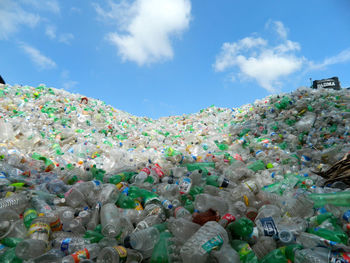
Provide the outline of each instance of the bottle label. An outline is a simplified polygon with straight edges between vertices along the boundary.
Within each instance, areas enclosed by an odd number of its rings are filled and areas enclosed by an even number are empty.
[[[224,178],[222,183],[221,186],[221,187],[226,188],[229,184],[229,180],[225,178]]]
[[[67,198],[73,190],[73,188],[70,188],[66,193],[65,191],[64,197]]]
[[[57,220],[51,223],[50,222],[50,226],[51,230],[55,232],[56,231],[61,231],[62,229],[62,225],[59,217]]]
[[[329,262],[332,263],[350,263],[350,253],[333,252],[330,255]]]
[[[209,254],[212,250],[217,249],[221,247],[223,243],[223,237],[222,239],[221,235],[218,235],[203,244],[201,247],[203,250]]]
[[[33,215],[37,215],[37,214],[36,210],[32,209],[27,209],[25,213],[23,214],[23,218],[25,218],[29,215],[32,214]]]
[[[0,244],[0,254],[2,251],[3,250],[7,247],[2,244]]]
[[[253,252],[251,248],[247,242],[246,244],[245,244],[240,248],[239,252],[238,252],[240,256],[245,256]]]
[[[48,224],[44,223],[35,223],[31,225],[28,231],[28,235],[30,235],[36,232],[37,233],[43,233],[49,235],[50,233],[50,226]]]
[[[157,174],[159,178],[162,178],[164,176],[164,172],[158,167],[155,167],[151,169]]]
[[[141,202],[137,200],[134,200],[135,206],[135,208],[134,209],[138,211],[142,211],[143,209]]]
[[[145,167],[145,169],[144,167],[141,171],[146,173],[148,176],[150,174],[150,170],[149,169]]]
[[[235,221],[236,218],[232,215],[228,213],[226,214],[221,218],[227,220],[228,222],[229,223],[230,223],[234,221]]]
[[[192,182],[191,184],[191,179],[187,177],[185,177],[181,182],[179,187],[180,189],[180,194],[187,194],[190,190],[191,186]]]
[[[347,210],[343,215],[343,219],[347,222],[350,223],[350,210]]]
[[[260,221],[262,225],[264,231],[264,235],[267,236],[274,236],[278,234],[277,228],[274,221],[272,217],[269,217],[265,218],[261,218]]]
[[[74,260],[75,263],[79,263],[80,261],[84,259],[89,259],[90,257],[89,252],[86,248],[83,250],[77,251],[76,253],[72,254],[72,256]]]
[[[120,258],[123,259],[127,257],[127,251],[125,247],[121,246],[114,246],[113,248],[116,250],[119,255]]]
[[[63,240],[62,240],[60,248],[62,252],[64,252],[67,256],[68,254],[69,244],[71,240],[71,238],[67,238]]]

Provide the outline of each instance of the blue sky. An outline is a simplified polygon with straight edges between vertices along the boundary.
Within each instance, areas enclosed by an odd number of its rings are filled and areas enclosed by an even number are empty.
[[[136,0],[122,1],[103,0],[95,1],[77,0],[73,1],[43,0],[0,0],[0,73],[7,83],[36,86],[43,83],[50,87],[60,88],[102,100],[118,109],[123,110],[138,116],[158,117],[194,113],[213,104],[219,107],[237,107],[276,92],[289,92],[301,86],[311,85],[309,78],[316,79],[338,76],[343,87],[350,87],[350,2],[346,0],[313,0],[305,1],[247,0],[243,1],[231,0]]]

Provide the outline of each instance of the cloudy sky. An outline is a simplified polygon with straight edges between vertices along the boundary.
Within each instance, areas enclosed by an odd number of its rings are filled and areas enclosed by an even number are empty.
[[[348,0],[295,0],[291,1],[257,0],[222,0],[218,1],[200,0],[110,0],[88,1],[83,0],[69,1],[47,0],[0,0],[0,73],[7,83],[36,86],[41,84],[100,99],[117,108],[139,116],[157,117],[194,113],[213,104],[220,107],[237,107],[275,93],[290,92],[301,86],[310,86],[310,80],[338,76],[343,87],[350,87],[350,4]]]

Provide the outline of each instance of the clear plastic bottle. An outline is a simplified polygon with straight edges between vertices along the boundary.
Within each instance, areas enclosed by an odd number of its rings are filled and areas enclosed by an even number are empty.
[[[72,254],[77,251],[84,248],[89,242],[83,238],[81,237],[71,237],[65,238],[67,237],[60,237],[62,238],[57,238],[52,241],[52,247],[61,251],[66,255]]]
[[[196,209],[201,212],[204,212],[211,208],[212,209],[218,211],[219,211],[220,214],[224,214],[228,209],[228,205],[225,199],[224,199],[220,197],[216,197],[206,194],[198,194],[196,197],[194,204],[195,209]]]
[[[93,210],[92,210],[90,218],[87,224],[87,230],[94,230],[98,224],[99,223],[100,215],[101,204],[99,203],[97,203]]]
[[[198,230],[201,226],[197,224],[183,218],[179,218],[175,219],[176,218],[171,218],[167,220],[168,226],[168,228],[171,233],[183,243],[185,243],[194,233],[198,231]]]
[[[158,240],[161,231],[160,230],[164,229],[164,226],[160,225],[156,225],[158,226],[149,227],[132,233],[124,239],[124,243],[125,247],[135,249],[142,252],[147,252],[151,250],[154,246]]]
[[[192,214],[185,208],[181,206],[177,207],[176,207],[174,211],[174,217],[177,218],[183,218],[187,220],[192,220]]]
[[[127,252],[131,252],[131,250],[124,248],[126,247],[120,246],[112,246],[114,247],[109,246],[102,249],[98,256],[97,261],[97,263],[114,263],[125,262],[129,256],[129,253]]]
[[[108,203],[102,206],[100,215],[102,228],[102,234],[105,236],[110,237],[114,237],[118,236],[121,232],[122,230],[120,222],[120,215],[117,207],[112,203]]]
[[[270,252],[275,249],[276,249],[276,244],[275,240],[271,237],[267,236],[263,236],[258,238],[257,243],[252,246],[252,249],[257,257],[259,258],[257,259],[261,259]]]
[[[331,260],[330,256],[331,254],[330,249],[322,247],[315,247],[315,248],[296,250],[295,255],[295,263],[319,263],[338,262],[342,262],[340,261],[329,261]]]
[[[95,259],[99,255],[100,249],[99,245],[95,243],[91,244],[89,244],[85,246],[85,248],[74,253],[65,257],[62,259],[62,263],[78,263],[85,259]]]
[[[209,253],[214,249],[218,247],[224,246],[228,241],[228,236],[226,230],[215,221],[209,221],[198,230],[195,234],[190,237],[182,247],[180,251],[182,259],[184,263],[197,262],[205,262],[207,258]]]
[[[25,209],[28,205],[31,199],[31,193],[29,192],[23,192],[18,194],[16,193],[8,197],[7,197],[0,199],[0,209],[3,208],[11,208],[18,212],[19,214],[23,213]]]
[[[33,220],[28,232],[29,239],[24,240],[17,245],[15,250],[16,256],[22,259],[29,259],[37,257],[41,255],[46,252],[49,243],[49,239],[51,234],[51,229],[49,223],[49,219],[44,216],[40,216]]]
[[[228,243],[220,248],[220,250],[214,250],[211,252],[211,256],[212,256],[218,261],[216,262],[225,263],[237,263],[241,262],[238,254]]]

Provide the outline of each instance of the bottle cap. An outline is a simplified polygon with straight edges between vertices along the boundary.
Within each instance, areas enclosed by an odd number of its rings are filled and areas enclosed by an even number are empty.
[[[124,242],[124,247],[127,248],[132,248],[130,240],[130,236],[129,235],[125,237]]]

